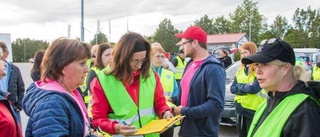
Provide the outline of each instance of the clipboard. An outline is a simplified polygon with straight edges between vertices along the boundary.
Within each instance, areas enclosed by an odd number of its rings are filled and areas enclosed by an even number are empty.
[[[165,131],[172,126],[177,122],[181,120],[184,116],[178,115],[168,120],[167,119],[163,119],[153,120],[147,124],[145,125],[137,131],[134,135],[142,135],[156,133],[161,133]]]

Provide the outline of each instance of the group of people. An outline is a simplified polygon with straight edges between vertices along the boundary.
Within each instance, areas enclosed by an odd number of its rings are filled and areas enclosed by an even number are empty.
[[[159,43],[150,44],[142,35],[134,32],[129,32],[123,35],[114,47],[106,43],[99,44],[92,53],[89,44],[75,40],[61,37],[53,41],[46,51],[40,51],[35,54],[35,63],[31,71],[31,76],[34,81],[28,88],[24,96],[12,95],[8,86],[1,87],[0,106],[6,120],[9,124],[0,126],[5,127],[6,131],[12,131],[10,136],[22,137],[21,128],[17,112],[22,108],[29,117],[26,129],[25,136],[68,136],[72,137],[87,136],[134,136],[138,129],[155,119],[169,119],[176,115],[183,115],[180,125],[179,137],[216,137],[219,133],[221,114],[224,108],[226,74],[225,73],[225,64],[207,52],[207,34],[200,26],[191,26],[182,33],[174,35],[182,40],[179,54],[171,64],[166,61],[165,52]],[[320,119],[319,82],[312,82],[300,81],[305,69],[295,65],[295,55],[291,46],[286,42],[279,39],[270,39],[263,42],[258,49],[253,42],[245,42],[240,48],[242,66],[238,71],[230,89],[235,96],[235,104],[237,115],[237,128],[240,136],[258,137],[265,136],[320,136],[320,131],[316,129]],[[0,60],[0,78],[10,81],[13,73],[8,76],[8,63]],[[79,89],[84,83],[91,97],[87,107]],[[146,137],[173,136],[173,127],[164,132],[144,135]],[[6,50],[1,47],[3,51],[1,57],[5,58]],[[1,127],[0,135],[6,135],[3,131]],[[190,60],[186,61],[187,56]]]
[[[21,122],[20,112],[22,109],[22,100],[24,96],[25,89],[24,84],[21,73],[19,68],[13,64],[13,63],[6,60],[9,54],[9,50],[7,46],[4,42],[0,42],[0,58],[1,56],[0,65],[0,111],[0,117],[1,115],[0,121],[0,125],[1,129],[0,132],[0,136],[5,136],[22,137]]]

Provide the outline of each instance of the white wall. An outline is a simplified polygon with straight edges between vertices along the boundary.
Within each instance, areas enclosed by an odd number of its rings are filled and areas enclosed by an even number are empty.
[[[5,42],[7,46],[9,51],[9,56],[7,57],[7,61],[12,62],[12,50],[11,39],[11,35],[9,34],[4,33],[0,33],[0,41],[4,42],[4,44]]]

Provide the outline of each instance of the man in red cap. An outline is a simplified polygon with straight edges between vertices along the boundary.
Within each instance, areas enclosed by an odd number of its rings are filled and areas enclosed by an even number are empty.
[[[174,108],[174,114],[181,114],[185,116],[181,124],[181,127],[179,133],[180,137],[218,137],[221,115],[224,107],[225,89],[225,72],[224,68],[220,62],[215,58],[208,53],[206,44],[207,42],[207,35],[205,31],[198,26],[191,26],[182,34],[176,34],[176,38],[181,38],[181,45],[185,55],[191,58],[186,67],[184,73],[180,82],[181,88],[180,94],[177,98],[172,100],[175,104],[181,105]]]

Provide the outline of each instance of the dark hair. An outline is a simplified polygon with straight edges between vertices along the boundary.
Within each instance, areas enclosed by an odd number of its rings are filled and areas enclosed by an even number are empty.
[[[222,49],[221,51],[227,56],[229,55],[227,51]]]
[[[34,55],[34,60],[33,65],[31,69],[31,74],[33,71],[34,70],[39,70],[40,72],[40,68],[41,64],[45,51],[44,50],[41,50],[37,51]]]
[[[147,78],[150,76],[149,71],[151,62],[150,59],[151,46],[149,42],[143,38],[140,34],[133,32],[128,32],[120,38],[120,39],[114,48],[113,55],[113,60],[111,64],[111,69],[109,73],[107,74],[112,74],[119,80],[126,83],[130,83],[131,79],[133,78],[130,63],[132,57],[134,53],[134,49],[137,44],[144,44],[146,47],[146,61],[142,64],[141,69],[141,74],[143,78]]]
[[[316,64],[316,65],[319,69],[320,67],[320,62],[319,62],[317,63]]]
[[[202,48],[207,50],[207,47],[205,43],[198,41],[198,44],[201,46],[199,47],[203,47]],[[191,38],[187,38],[187,40],[191,42],[195,40]]]
[[[0,42],[0,48],[4,49],[3,50],[3,52],[7,52],[8,51],[8,47],[7,46],[4,42]]]
[[[47,78],[54,80],[58,80],[62,75],[63,77],[62,69],[63,71],[64,67],[73,62],[76,61],[84,59],[89,59],[90,57],[90,52],[89,45],[85,43],[83,43],[77,40],[62,37],[53,41],[48,48],[45,53],[41,65],[41,79],[43,82]]]
[[[102,43],[98,45],[97,53],[96,58],[94,64],[94,66],[98,68],[99,69],[103,69],[105,67],[103,63],[102,56],[103,52],[108,49],[111,49],[112,47],[110,44],[106,43]]]

